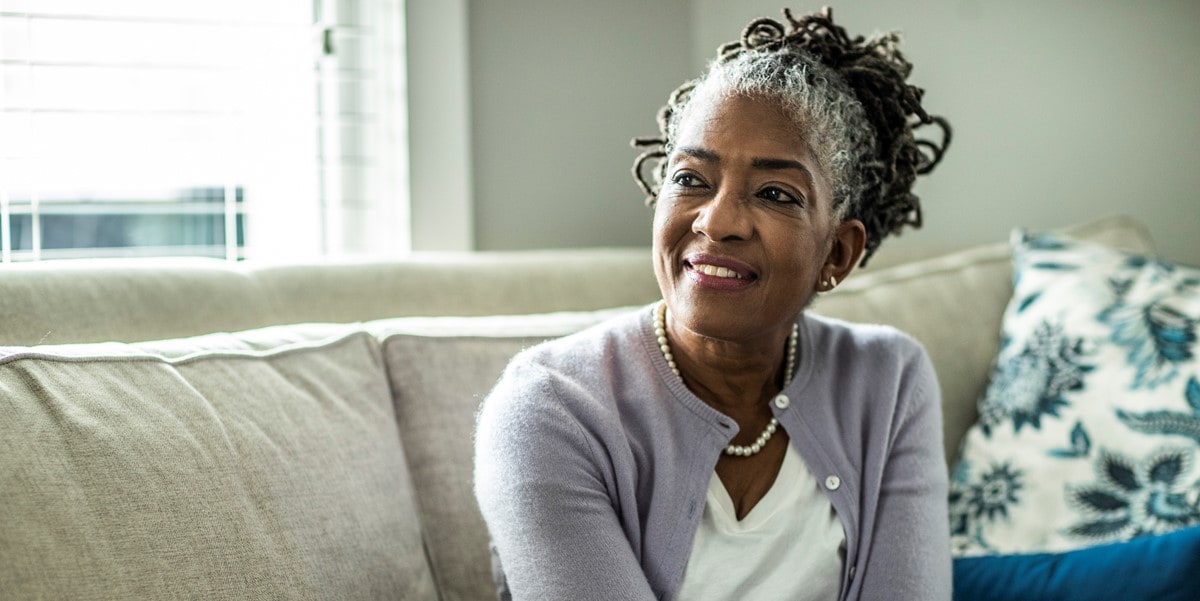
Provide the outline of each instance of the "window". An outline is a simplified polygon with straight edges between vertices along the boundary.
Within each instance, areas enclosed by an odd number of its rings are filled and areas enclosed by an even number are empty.
[[[73,257],[192,255],[237,259],[396,252],[407,249],[405,184],[402,7],[400,0],[115,0],[0,0],[0,249],[4,262]]]

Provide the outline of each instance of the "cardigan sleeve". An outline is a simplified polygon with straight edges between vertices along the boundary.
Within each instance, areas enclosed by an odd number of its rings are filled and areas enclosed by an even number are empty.
[[[493,543],[493,564],[501,599],[524,600],[569,599],[582,601],[612,599],[651,600],[655,598],[623,527],[607,487],[612,486],[611,470],[605,470],[599,443],[564,406],[548,373],[536,366],[513,364],[483,404],[478,418],[475,446],[475,493]]]
[[[942,440],[940,390],[931,362],[923,349],[916,345],[917,352],[906,368],[900,384],[890,446],[883,474],[873,535],[873,551],[863,577],[860,600],[916,601],[948,601],[951,597],[951,567],[947,505],[948,482]]]

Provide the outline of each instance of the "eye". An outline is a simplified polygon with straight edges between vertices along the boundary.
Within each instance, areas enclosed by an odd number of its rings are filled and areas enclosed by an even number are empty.
[[[704,187],[706,184],[695,174],[688,172],[679,172],[674,175],[671,180],[671,183],[682,188],[697,188]]]
[[[771,202],[779,204],[792,204],[803,205],[802,198],[792,194],[778,187],[771,186],[759,191],[757,195],[758,197]]]

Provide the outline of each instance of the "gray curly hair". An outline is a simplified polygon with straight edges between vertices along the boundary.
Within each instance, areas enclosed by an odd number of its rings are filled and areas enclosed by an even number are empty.
[[[703,77],[685,83],[672,93],[658,116],[661,137],[633,139],[633,146],[647,149],[636,159],[632,174],[647,196],[646,203],[652,207],[665,176],[667,156],[673,149],[679,125],[697,101],[740,95],[775,99],[792,120],[810,133],[817,159],[833,178],[835,216],[839,219],[861,219],[867,230],[867,243],[862,261],[864,265],[886,236],[899,233],[904,226],[921,226],[921,210],[918,197],[911,192],[916,176],[929,173],[941,159],[950,141],[950,125],[942,118],[929,116],[919,103],[924,91],[905,82],[912,68],[899,51],[899,36],[893,32],[868,39],[848,37],[844,29],[833,24],[829,8],[797,19],[785,8],[786,25],[767,17],[748,24],[740,40],[723,45]],[[942,130],[941,143],[915,139],[914,130],[924,124],[935,124]]]

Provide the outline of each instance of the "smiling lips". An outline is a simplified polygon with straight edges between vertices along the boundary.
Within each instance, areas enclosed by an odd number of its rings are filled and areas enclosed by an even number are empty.
[[[685,271],[696,284],[703,288],[723,290],[739,290],[750,286],[758,279],[756,274],[747,266],[738,261],[726,258],[706,255],[698,255],[686,258],[684,264]]]
[[[738,273],[728,268],[704,264],[692,265],[693,269],[706,275],[727,278],[740,278]]]

